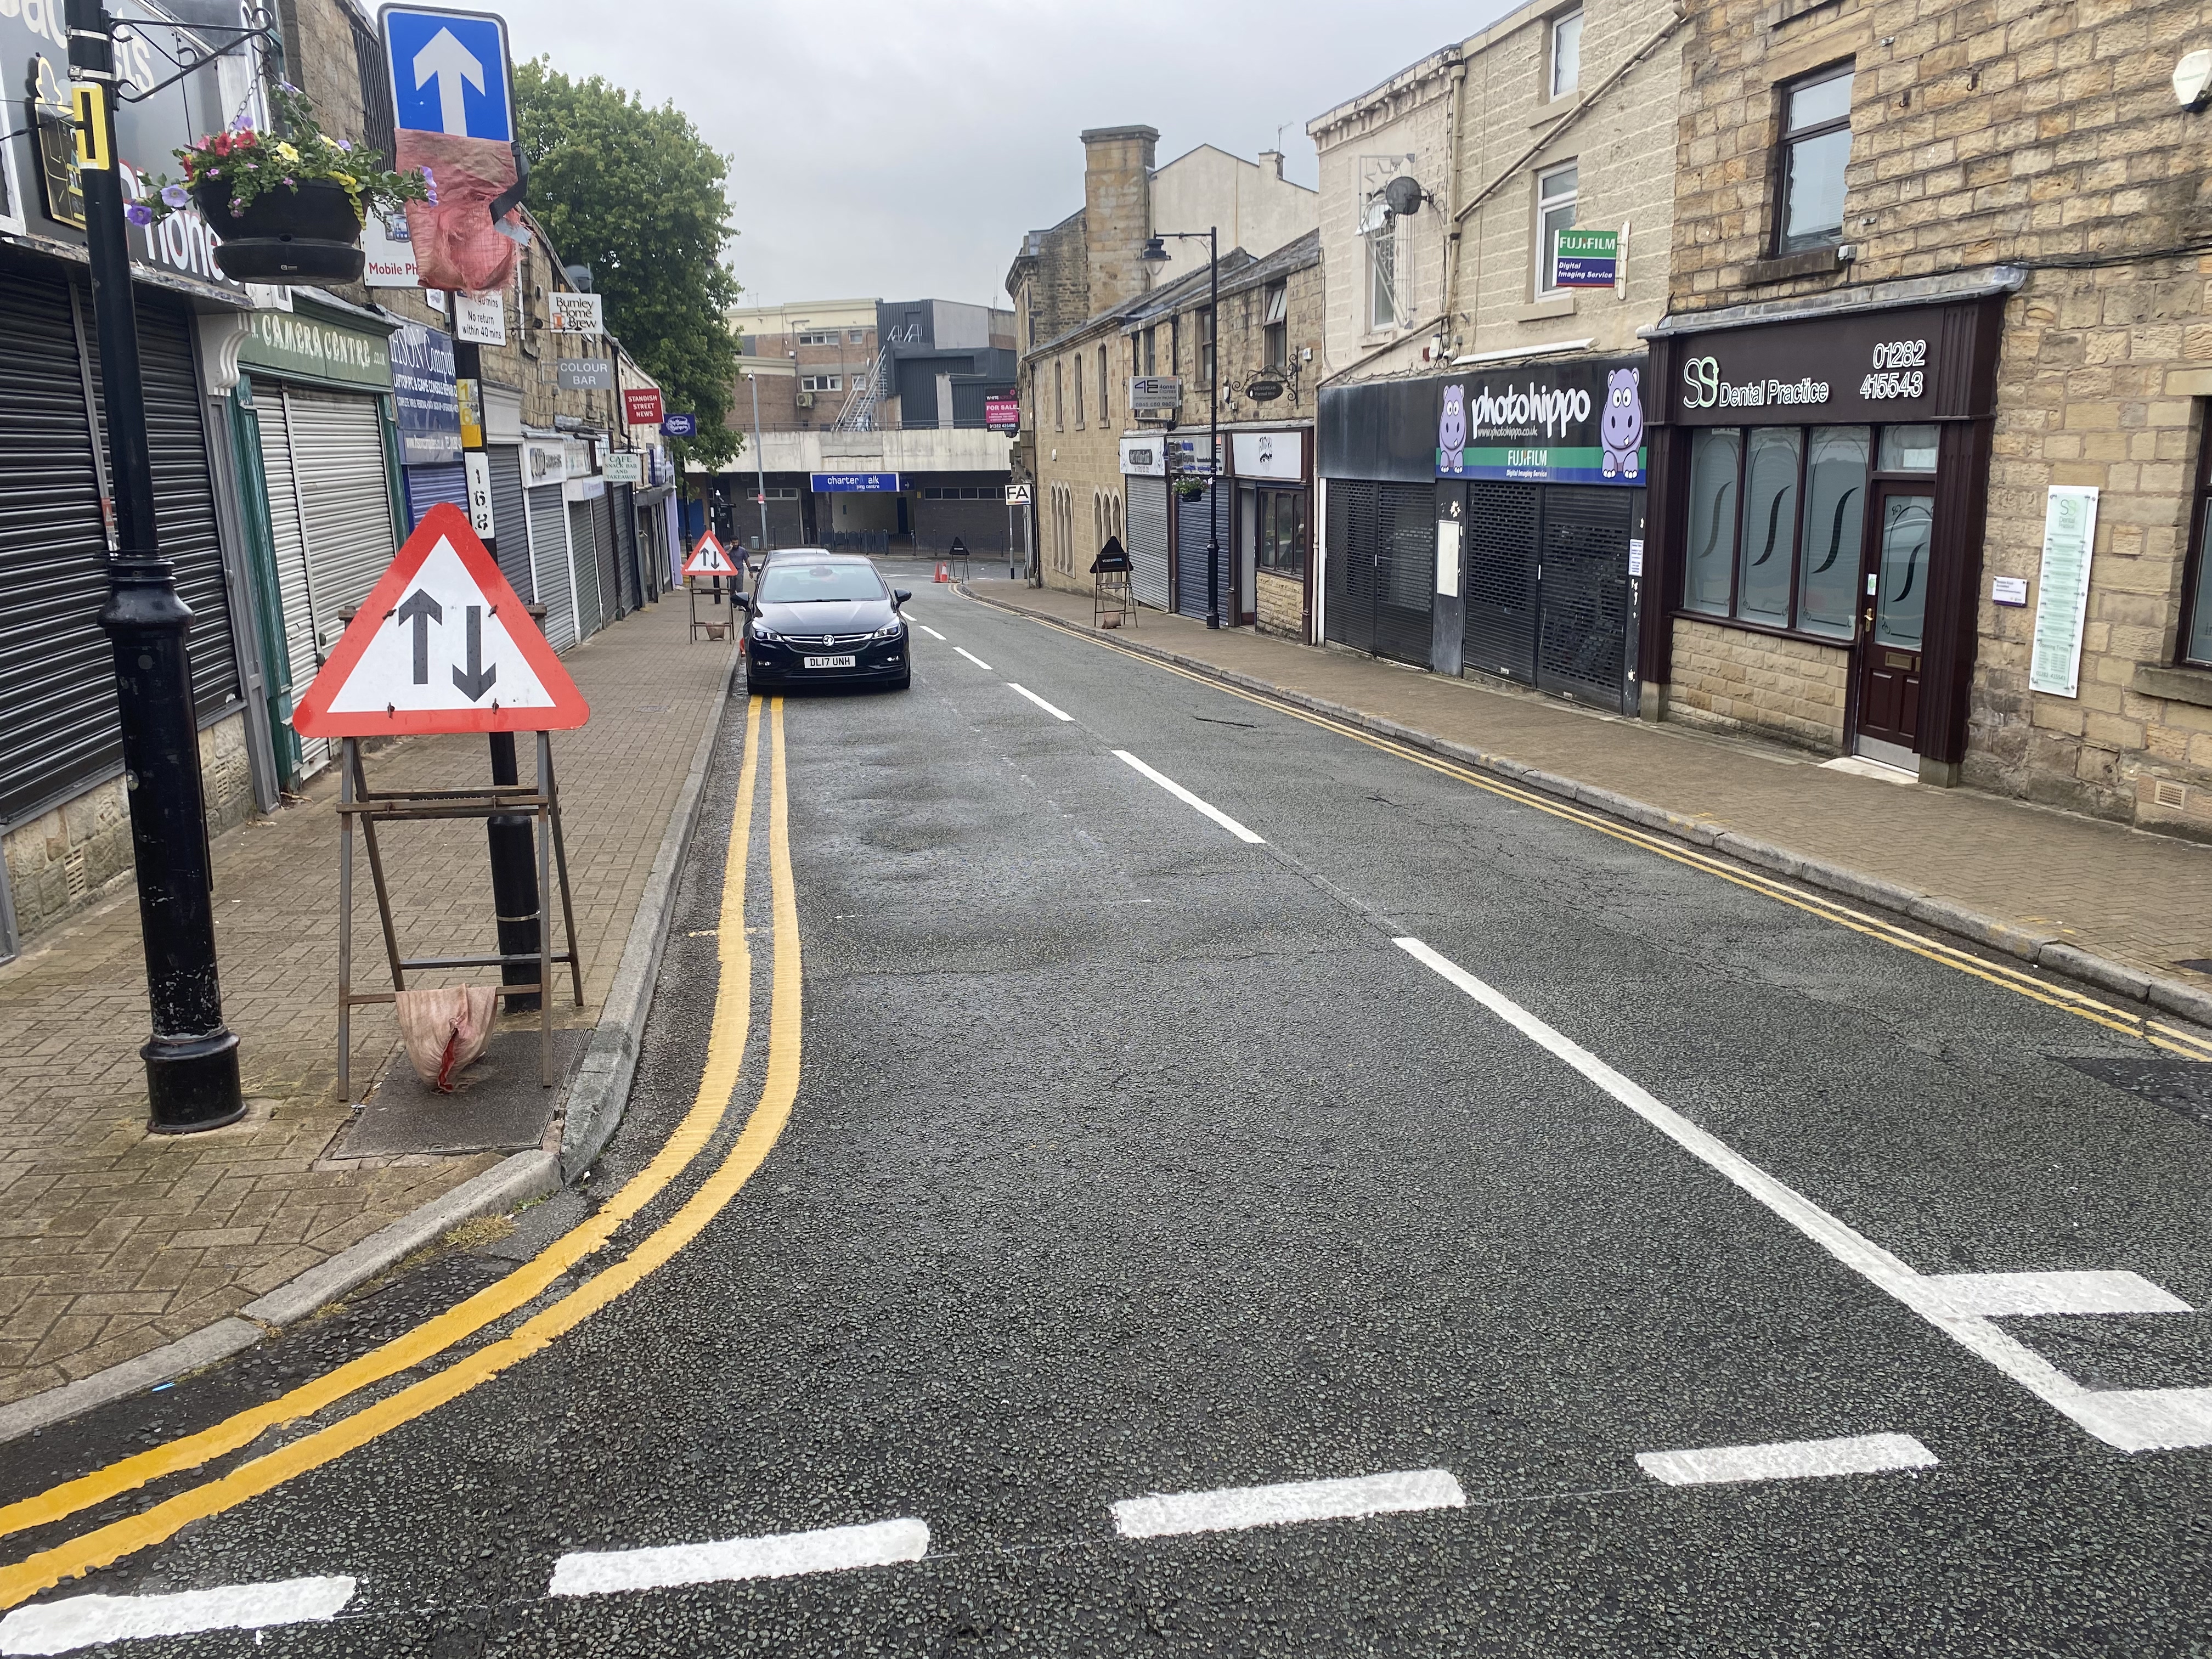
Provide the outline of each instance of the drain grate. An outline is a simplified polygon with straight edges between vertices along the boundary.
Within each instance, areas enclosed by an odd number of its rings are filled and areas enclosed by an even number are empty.
[[[2212,1127],[2212,1064],[2178,1059],[2121,1059],[2054,1055],[2064,1064],[2098,1080]]]

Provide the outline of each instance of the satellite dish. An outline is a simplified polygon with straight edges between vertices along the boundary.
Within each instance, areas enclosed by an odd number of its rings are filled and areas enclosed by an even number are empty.
[[[575,291],[586,293],[594,291],[591,268],[587,264],[577,263],[563,266],[564,272]]]
[[[1385,200],[1393,213],[1401,217],[1409,216],[1417,211],[1427,198],[1425,192],[1417,180],[1409,175],[1401,174],[1391,179],[1385,186],[1382,193]]]

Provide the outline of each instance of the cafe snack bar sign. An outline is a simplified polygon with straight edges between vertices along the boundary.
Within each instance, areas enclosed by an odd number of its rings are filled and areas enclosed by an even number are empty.
[[[1913,422],[1988,413],[1994,331],[1984,328],[1977,303],[1875,312],[1679,335],[1668,341],[1670,361],[1664,392],[1669,421],[1691,426]]]

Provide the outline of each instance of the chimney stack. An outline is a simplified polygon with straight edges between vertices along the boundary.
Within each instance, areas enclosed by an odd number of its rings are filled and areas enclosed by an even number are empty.
[[[1285,154],[1279,150],[1268,150],[1259,153],[1258,160],[1263,167],[1270,168],[1273,178],[1279,180],[1283,179],[1284,173]]]
[[[1085,149],[1085,214],[1088,314],[1094,316],[1145,290],[1147,275],[1137,257],[1152,232],[1152,180],[1158,131],[1147,125],[1086,130],[1081,136]]]

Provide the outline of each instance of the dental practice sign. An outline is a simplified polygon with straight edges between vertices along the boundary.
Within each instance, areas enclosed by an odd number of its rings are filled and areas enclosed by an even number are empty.
[[[1589,359],[1535,367],[1518,366],[1446,377],[1439,382],[1436,464],[1437,478],[1642,486],[1648,483],[1648,448],[1645,437],[1645,359]]]

